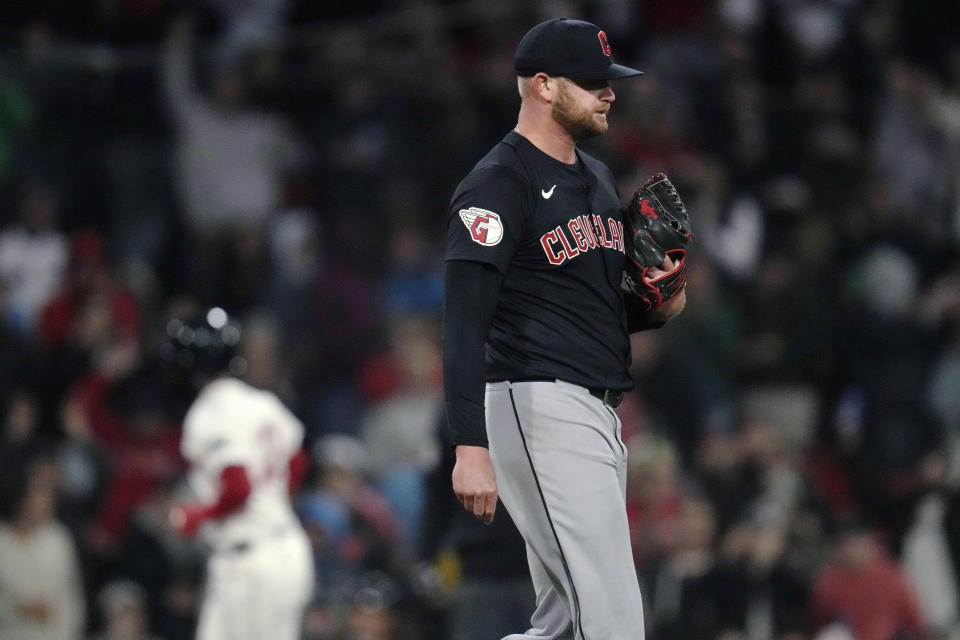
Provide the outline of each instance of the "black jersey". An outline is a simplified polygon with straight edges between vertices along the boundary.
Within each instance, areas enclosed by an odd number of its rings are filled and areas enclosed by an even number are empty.
[[[559,379],[581,386],[625,390],[634,386],[628,372],[630,349],[626,317],[620,285],[625,261],[621,204],[612,175],[602,162],[578,150],[576,163],[570,166],[545,154],[517,132],[510,132],[479,162],[457,187],[449,211],[446,259],[477,261],[491,264],[505,275],[486,344],[487,380]]]

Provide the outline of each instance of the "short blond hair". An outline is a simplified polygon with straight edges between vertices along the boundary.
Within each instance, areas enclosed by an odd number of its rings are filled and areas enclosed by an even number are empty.
[[[525,98],[529,94],[530,90],[531,83],[532,77],[521,76],[517,76],[517,82],[518,92],[521,98]]]

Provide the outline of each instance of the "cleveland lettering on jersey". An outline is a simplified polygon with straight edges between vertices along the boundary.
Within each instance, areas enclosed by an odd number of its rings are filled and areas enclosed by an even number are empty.
[[[565,226],[573,240],[569,240],[562,224],[543,234],[539,241],[547,258],[551,265],[560,265],[568,260],[597,247],[598,245],[624,253],[623,236],[623,225],[621,221],[608,218],[605,226],[600,217],[592,214],[571,218]],[[583,219],[587,219],[591,222],[584,224]],[[606,236],[609,229],[609,240]],[[597,234],[603,239],[598,240]]]

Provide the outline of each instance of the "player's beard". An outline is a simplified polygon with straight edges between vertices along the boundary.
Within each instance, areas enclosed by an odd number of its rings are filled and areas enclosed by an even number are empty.
[[[599,119],[595,118],[596,111],[582,108],[577,105],[566,86],[561,84],[558,91],[558,96],[552,107],[552,116],[575,141],[597,136],[607,133],[608,125],[606,119]]]

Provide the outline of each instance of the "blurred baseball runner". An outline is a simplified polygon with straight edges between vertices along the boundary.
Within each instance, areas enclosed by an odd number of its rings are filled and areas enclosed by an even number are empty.
[[[615,99],[609,80],[639,75],[639,71],[613,63],[607,35],[592,23],[558,18],[535,26],[520,41],[514,60],[522,102],[517,125],[470,172],[453,195],[448,222],[444,328],[445,390],[452,444],[457,448],[452,488],[465,508],[490,523],[499,495],[526,541],[529,567],[537,598],[530,629],[504,639],[638,640],[644,637],[641,596],[632,557],[624,502],[627,454],[615,408],[633,384],[629,374],[630,332],[657,327],[681,311],[685,303],[685,244],[692,236],[681,201],[665,176],[655,176],[636,193],[626,221],[611,172],[603,163],[576,148],[579,139],[606,133],[608,112]]]
[[[181,451],[191,466],[189,481],[200,503],[175,507],[170,520],[187,537],[198,532],[210,547],[205,594],[197,630],[198,640],[294,640],[300,637],[302,614],[313,592],[313,563],[309,541],[291,506],[289,495],[302,479],[308,464],[302,449],[303,425],[272,392],[259,390],[232,376],[240,362],[234,348],[240,337],[240,329],[220,308],[211,309],[202,320],[185,323],[174,319],[168,325],[168,358],[186,368],[201,391],[185,417]]]

